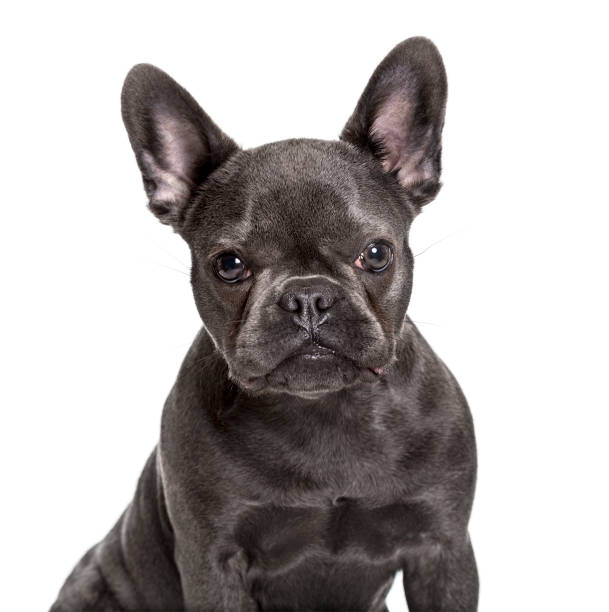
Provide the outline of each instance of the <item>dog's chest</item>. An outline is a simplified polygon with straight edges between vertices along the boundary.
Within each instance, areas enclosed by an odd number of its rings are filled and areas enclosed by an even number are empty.
[[[382,603],[396,571],[401,567],[401,553],[404,547],[420,536],[422,525],[418,510],[413,504],[395,502],[380,506],[371,506],[360,500],[339,498],[327,507],[298,506],[282,507],[269,505],[252,507],[241,517],[236,533],[236,539],[247,560],[246,580],[253,595],[263,609],[324,609],[325,605],[337,606],[336,597],[343,598],[338,609],[369,610],[382,609]],[[331,601],[325,600],[332,593]]]

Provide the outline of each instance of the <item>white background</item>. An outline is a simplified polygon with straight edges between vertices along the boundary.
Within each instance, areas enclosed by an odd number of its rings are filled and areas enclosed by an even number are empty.
[[[607,31],[601,3],[553,3],[316,2],[299,3],[191,3],[14,3],[2,16],[1,176],[1,482],[1,607],[11,611],[47,609],[72,566],[92,543],[103,537],[130,500],[137,477],[157,439],[162,405],[199,323],[189,291],[187,246],[147,212],[139,174],[120,118],[119,97],[123,77],[135,62],[154,62],[183,84],[226,132],[246,147],[289,137],[336,138],[376,65],[395,44],[412,35],[430,36],[442,52],[450,81],[444,144],[444,189],[413,225],[412,245],[418,256],[410,315],[458,378],[470,402],[477,432],[480,468],[471,531],[481,575],[481,611],[606,610],[608,565],[607,296]],[[406,608],[397,582],[388,601],[393,612]]]

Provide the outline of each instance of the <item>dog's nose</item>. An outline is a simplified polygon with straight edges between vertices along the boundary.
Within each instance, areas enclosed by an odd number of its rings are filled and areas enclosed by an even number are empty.
[[[332,288],[324,286],[318,287],[304,286],[299,287],[291,287],[282,294],[277,304],[284,310],[293,314],[292,319],[299,327],[303,327],[306,331],[311,331],[326,321],[328,316],[327,311],[332,307],[336,300],[336,294]]]

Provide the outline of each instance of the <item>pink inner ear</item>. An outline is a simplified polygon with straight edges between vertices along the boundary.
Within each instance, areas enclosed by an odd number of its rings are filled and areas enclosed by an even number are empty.
[[[145,174],[154,181],[156,188],[154,192],[150,197],[151,201],[163,202],[175,204],[180,204],[184,202],[188,199],[192,187],[186,180],[175,174],[160,167],[152,154],[148,150],[143,150],[141,155],[143,164],[145,168]]]
[[[158,157],[153,156],[151,152],[144,150],[142,154],[142,160],[148,175],[156,183],[156,190],[152,197],[153,200],[180,204],[187,200],[193,188],[197,168],[204,156],[203,137],[197,133],[196,129],[190,122],[178,119],[170,113],[158,110],[153,114],[160,146],[160,153]]]
[[[379,107],[377,115],[370,130],[371,137],[382,144],[384,156],[382,160],[383,167],[386,172],[397,172],[396,177],[402,186],[407,188],[433,177],[431,161],[424,161],[425,153],[425,145],[431,135],[432,127],[430,126],[427,133],[420,143],[412,142],[412,107],[409,100],[399,95],[392,96]]]
[[[164,111],[156,111],[155,118],[159,137],[162,144],[163,157],[167,170],[177,175],[186,182],[192,182],[197,166],[203,157],[204,152],[202,135],[198,133],[195,127],[188,121],[178,119],[173,115]]]

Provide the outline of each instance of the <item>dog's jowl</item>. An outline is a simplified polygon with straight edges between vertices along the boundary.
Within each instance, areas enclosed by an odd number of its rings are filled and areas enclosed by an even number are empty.
[[[66,581],[52,609],[65,612],[88,610],[185,610],[198,611],[311,610],[382,611],[395,574],[401,570],[410,611],[473,611],[477,607],[478,579],[468,528],[477,462],[470,410],[454,378],[428,345],[407,315],[413,275],[413,257],[408,244],[409,225],[440,189],[441,141],[447,88],[444,67],[437,49],[425,38],[411,38],[396,46],[376,69],[337,141],[294,139],[243,150],[213,122],[188,93],[167,75],[151,65],[136,65],[127,76],[122,93],[122,114],[153,213],[188,242],[192,256],[192,289],[203,326],[187,354],[164,408],[160,439],[145,466],[132,501],[108,535],[85,554]]]

